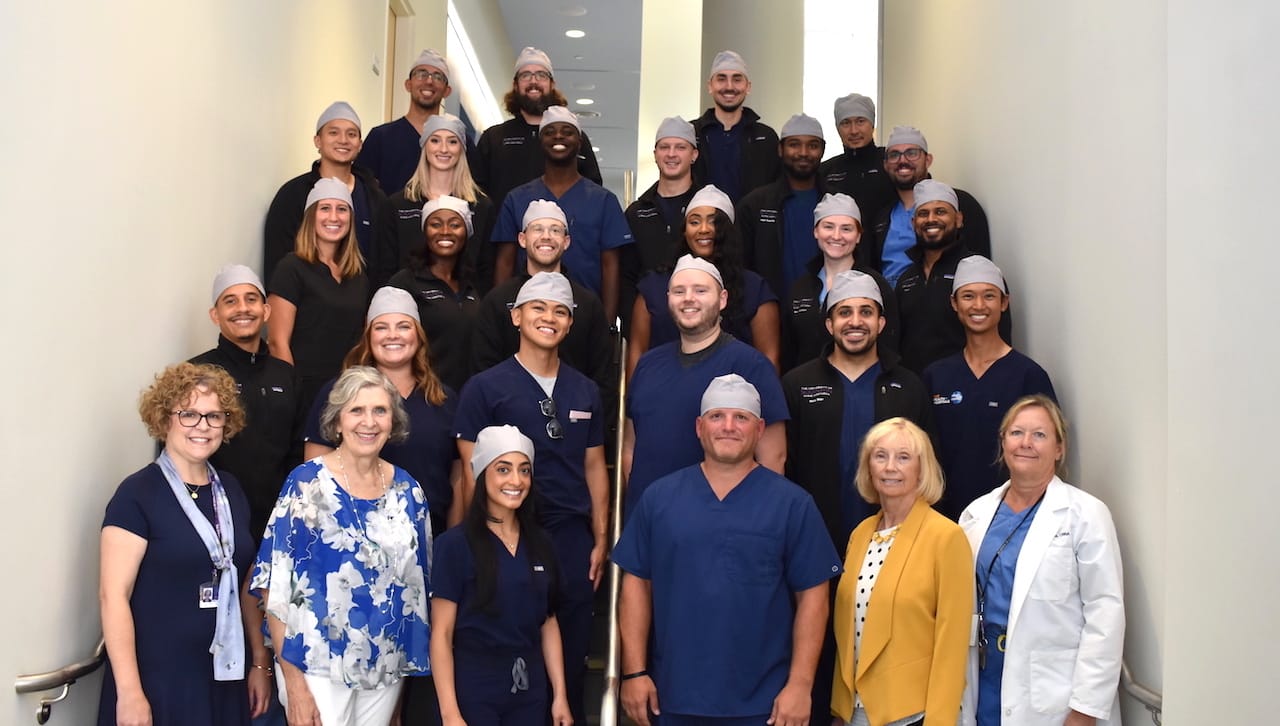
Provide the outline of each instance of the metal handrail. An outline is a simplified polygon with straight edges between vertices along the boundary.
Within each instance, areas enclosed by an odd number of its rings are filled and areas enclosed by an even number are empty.
[[[44,724],[49,720],[53,704],[60,702],[67,697],[71,684],[95,671],[104,663],[106,657],[105,640],[100,639],[91,656],[79,661],[48,672],[34,674],[18,675],[15,681],[15,691],[20,694],[43,692],[58,688],[62,690],[55,696],[45,696],[39,702],[35,717],[38,724]]]
[[[610,559],[608,602],[609,613],[607,653],[603,677],[604,685],[601,706],[600,726],[617,726],[619,709],[620,669],[620,639],[618,627],[621,569]],[[615,436],[617,459],[614,469],[613,484],[611,494],[611,516],[609,538],[610,551],[616,543],[622,526],[623,478],[621,458],[624,440],[626,380],[625,376],[627,349],[627,340],[619,334],[619,366],[617,428]]]
[[[1122,661],[1121,676],[1121,688],[1128,694],[1140,702],[1149,711],[1156,726],[1160,726],[1162,719],[1162,694],[1155,690],[1134,680],[1127,662]]]

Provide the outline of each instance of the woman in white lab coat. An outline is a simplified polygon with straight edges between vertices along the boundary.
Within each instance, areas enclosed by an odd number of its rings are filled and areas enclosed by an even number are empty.
[[[977,621],[962,716],[964,726],[1119,726],[1120,715],[1117,697],[1125,628],[1122,567],[1113,522],[1105,503],[1060,479],[1067,446],[1066,426],[1057,404],[1043,395],[1022,398],[1011,407],[1000,428],[1000,443],[1011,480],[970,504],[958,519],[975,553]]]

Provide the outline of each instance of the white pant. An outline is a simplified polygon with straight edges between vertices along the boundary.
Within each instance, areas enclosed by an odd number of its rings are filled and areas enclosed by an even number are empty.
[[[389,723],[398,703],[403,680],[389,687],[380,689],[367,689],[351,688],[339,683],[330,682],[328,676],[302,675],[315,702],[323,726],[384,726]],[[276,676],[280,701],[287,713],[288,701],[286,685],[281,669],[277,665]]]

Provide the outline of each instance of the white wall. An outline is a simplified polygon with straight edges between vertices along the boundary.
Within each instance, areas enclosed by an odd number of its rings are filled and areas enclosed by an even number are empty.
[[[369,68],[375,52],[385,58],[385,3],[338,0],[159,4],[134,0],[108,3],[6,3],[0,18],[3,113],[0,122],[8,147],[0,197],[9,223],[6,235],[7,279],[0,287],[5,351],[0,367],[9,395],[0,423],[0,455],[6,463],[0,502],[6,521],[6,597],[0,599],[0,621],[8,624],[5,647],[0,648],[0,682],[9,684],[17,673],[49,670],[86,656],[101,632],[96,603],[98,532],[105,503],[121,478],[145,464],[152,450],[135,411],[137,395],[161,366],[211,347],[217,333],[206,317],[212,274],[227,260],[260,265],[262,216],[278,185],[309,167],[315,118],[330,101],[341,97],[375,120],[381,110],[382,84]],[[96,709],[99,679],[95,676],[75,686],[68,701],[56,707],[51,724],[90,724]],[[36,698],[18,695],[0,686],[0,724],[32,724]]]
[[[659,179],[653,155],[654,136],[662,119],[672,115],[679,115],[687,121],[693,121],[702,112],[699,108],[705,88],[705,79],[690,70],[702,67],[702,49],[701,0],[644,0],[642,19],[639,113],[636,132],[637,136],[636,183],[633,196],[637,197]],[[675,23],[672,18],[683,18]]]
[[[1188,1],[1027,3],[1010,0],[896,0],[884,3],[883,128],[909,122],[927,133],[936,177],[973,191],[990,215],[994,254],[1014,286],[1015,342],[1049,369],[1075,430],[1072,480],[1106,500],[1114,513],[1126,562],[1127,658],[1138,678],[1167,693],[1166,725],[1268,720],[1274,709],[1262,710],[1274,669],[1276,577],[1273,468],[1265,455],[1273,438],[1276,391],[1269,368],[1278,353],[1273,321],[1261,319],[1269,290],[1261,277],[1280,260],[1264,221],[1276,186],[1274,66],[1267,30],[1278,15],[1272,5],[1251,0],[1232,12]],[[1126,722],[1150,723],[1144,710],[1125,697]]]

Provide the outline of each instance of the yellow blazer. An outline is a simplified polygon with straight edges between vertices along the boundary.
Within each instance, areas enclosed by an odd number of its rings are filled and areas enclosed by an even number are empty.
[[[850,535],[843,574],[838,585],[833,615],[837,650],[831,712],[848,722],[852,717],[856,693],[861,697],[871,725],[879,726],[923,711],[927,724],[956,724],[964,688],[974,601],[973,554],[961,527],[934,511],[924,499],[918,499],[898,531],[877,578],[867,610],[860,651],[855,668],[854,639],[855,598],[861,566],[880,515],[865,519]]]

